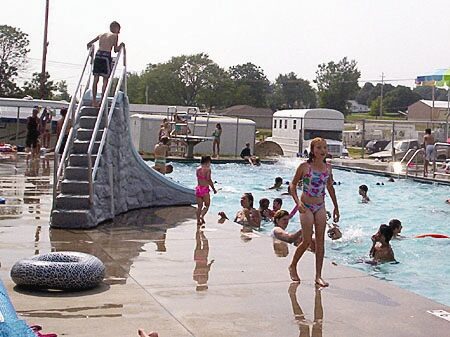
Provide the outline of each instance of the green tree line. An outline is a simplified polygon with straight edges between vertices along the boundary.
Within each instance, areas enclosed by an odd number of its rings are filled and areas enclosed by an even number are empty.
[[[381,84],[366,83],[360,88],[358,84],[361,75],[356,62],[345,57],[337,62],[331,61],[318,65],[313,85],[307,80],[300,77],[294,72],[279,75],[274,82],[269,81],[262,68],[250,62],[236,65],[226,69],[220,66],[205,53],[176,56],[165,62],[154,64],[150,63],[144,71],[129,73],[128,84],[128,95],[132,103],[139,103],[200,106],[209,111],[228,107],[234,105],[250,105],[256,107],[267,107],[273,110],[282,109],[322,107],[336,109],[346,114],[350,113],[349,100],[355,99],[358,103],[368,105],[372,114],[379,114],[381,99]],[[51,80],[50,74],[46,73],[44,81],[45,85],[43,98],[40,91],[41,73],[33,73],[31,80],[18,85],[19,73],[26,68],[29,42],[28,35],[17,28],[0,24],[0,97],[25,97],[66,100],[70,99],[65,81],[55,82]],[[412,89],[408,87],[383,84],[383,113],[395,113],[400,110],[404,112],[409,105],[420,99],[431,99],[431,87],[419,87]],[[435,95],[436,100],[446,99],[446,91],[436,88]]]

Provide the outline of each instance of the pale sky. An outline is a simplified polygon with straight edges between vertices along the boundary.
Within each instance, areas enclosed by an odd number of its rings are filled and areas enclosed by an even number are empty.
[[[205,52],[222,67],[251,62],[263,68],[268,78],[272,81],[281,73],[295,72],[300,77],[312,81],[319,63],[339,60],[345,56],[358,62],[362,80],[380,80],[382,71],[387,79],[410,79],[391,83],[413,86],[415,76],[428,74],[436,69],[450,67],[450,22],[446,17],[449,0],[289,0],[171,0],[167,1],[127,0],[50,0],[48,68],[52,78],[56,80],[66,79],[72,89],[79,75],[79,65],[84,61],[87,42],[95,36],[108,30],[110,21],[117,20],[123,26],[119,39],[127,44],[128,71],[142,71],[147,64],[167,61],[173,56]],[[42,48],[45,0],[1,0],[0,23],[18,27],[29,35],[31,52],[28,70],[21,75],[22,79],[30,78],[33,71],[40,71]]]

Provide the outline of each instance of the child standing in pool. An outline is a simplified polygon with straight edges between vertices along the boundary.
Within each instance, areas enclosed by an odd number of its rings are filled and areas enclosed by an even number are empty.
[[[196,175],[198,183],[195,189],[195,192],[197,204],[197,225],[200,226],[205,224],[204,216],[205,216],[209,209],[210,203],[210,191],[209,187],[211,187],[215,195],[217,192],[214,186],[214,184],[211,178],[211,156],[202,156],[201,160],[201,164],[196,170]]]
[[[301,164],[297,169],[295,175],[290,184],[290,188],[291,194],[300,212],[300,219],[303,235],[303,239],[297,248],[289,268],[290,277],[293,281],[300,282],[300,278],[297,271],[297,264],[301,257],[311,244],[314,224],[315,240],[315,248],[316,270],[315,281],[318,286],[324,287],[329,285],[321,277],[324,255],[324,236],[326,228],[327,217],[325,206],[325,189],[327,189],[334,206],[333,217],[334,222],[338,222],[340,217],[338,205],[335,192],[333,185],[333,179],[331,165],[326,163],[326,158],[328,154],[326,141],[321,138],[316,138],[311,141],[308,161]],[[297,194],[297,185],[301,180],[303,184],[301,197],[299,198]]]

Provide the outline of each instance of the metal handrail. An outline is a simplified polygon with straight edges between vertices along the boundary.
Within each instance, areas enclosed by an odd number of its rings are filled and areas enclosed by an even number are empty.
[[[70,102],[68,109],[54,152],[54,161],[53,184],[53,198],[52,209],[55,209],[57,192],[59,185],[59,181],[62,174],[65,162],[66,162],[70,146],[73,142],[74,134],[74,128],[76,120],[77,119],[82,106],[81,102],[89,86],[90,80],[90,75],[88,78],[76,110],[74,111],[76,100],[76,94],[79,90],[88,64],[92,64],[94,50],[94,46],[91,46],[88,51],[88,54],[85,61],[82,72],[73,95]],[[68,136],[62,156],[59,159],[59,152],[61,148],[64,136],[65,136],[70,121],[72,121],[72,127],[69,132]]]
[[[434,153],[436,153],[435,157],[433,161],[433,178],[435,178],[436,174],[436,167],[437,151],[437,147],[450,147],[450,144],[448,143],[447,143],[438,142],[434,144]]]
[[[408,177],[409,166],[415,158],[416,175],[417,177],[417,157],[419,153],[423,153],[424,151],[424,149],[420,148],[422,149],[417,149],[413,155],[408,161],[406,165],[406,168],[405,173],[406,177]]]
[[[408,150],[401,160],[400,163],[401,164],[407,159],[409,154],[417,149],[408,149]]]
[[[112,116],[119,93],[120,85],[123,81],[125,88],[125,94],[126,92],[126,50],[124,45],[122,44],[116,57],[116,61],[112,70],[110,76],[107,86],[104,92],[98,115],[89,145],[87,153],[88,169],[89,195],[89,200],[92,205],[93,198],[93,183],[97,170],[104,145],[106,141],[106,135],[109,129],[109,122]],[[123,63],[124,69],[117,85],[115,93],[107,118],[107,123],[104,128],[100,145],[97,154],[96,160],[94,164],[94,170],[92,166],[92,154],[101,122],[107,110],[108,102],[108,94],[112,85],[112,81],[118,65],[118,61],[123,54]]]

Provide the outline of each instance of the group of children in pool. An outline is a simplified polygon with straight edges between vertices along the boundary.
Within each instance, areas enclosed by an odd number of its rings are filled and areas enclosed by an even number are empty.
[[[282,199],[276,198],[273,202],[273,210],[269,209],[270,202],[267,198],[260,199],[260,208],[257,212],[253,207],[253,196],[249,193],[245,193],[241,199],[242,210],[240,211],[246,219],[258,218],[257,224],[248,223],[258,227],[261,219],[272,220],[275,226],[270,234],[275,238],[287,242],[295,244],[297,247],[289,268],[289,273],[292,281],[301,282],[297,270],[298,262],[308,248],[315,252],[316,267],[315,272],[315,281],[318,286],[325,287],[329,285],[322,277],[322,269],[324,257],[324,237],[328,226],[328,236],[334,240],[343,237],[337,225],[340,217],[339,208],[336,196],[331,165],[325,161],[328,153],[326,141],[321,138],[315,138],[311,143],[311,150],[308,160],[299,165],[293,178],[289,185],[289,192],[294,200],[296,207],[290,213],[282,209]],[[196,170],[197,184],[195,191],[197,202],[197,225],[201,227],[205,222],[204,217],[208,211],[210,204],[210,188],[217,194],[211,175],[211,156],[204,156],[201,160],[201,164]],[[387,225],[381,225],[377,233],[372,236],[373,244],[369,254],[376,262],[393,261],[395,257],[389,242],[392,238],[401,232],[401,222],[395,218]],[[295,233],[290,233],[286,231],[289,221],[297,211],[300,212],[301,229]],[[332,215],[325,210],[325,190],[327,190],[334,207]],[[364,203],[369,202],[367,185],[361,185],[359,190]],[[282,178],[277,177],[274,185],[270,189],[280,189],[283,183]],[[327,224],[327,217],[332,218],[333,226]],[[251,196],[251,202],[244,202],[247,194]],[[301,184],[301,195],[297,195],[297,188]],[[224,212],[218,213],[222,218],[226,218]],[[235,221],[241,222],[237,214]]]

